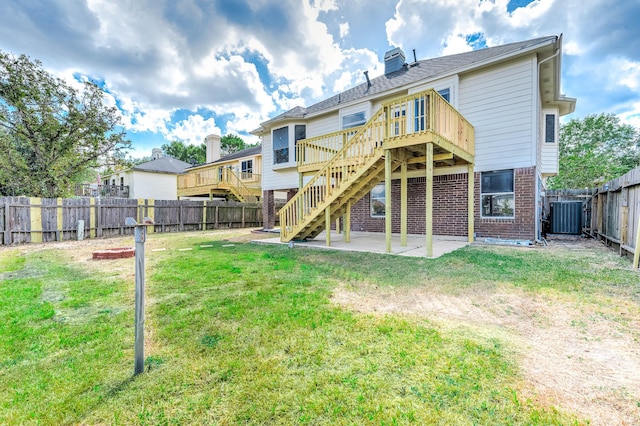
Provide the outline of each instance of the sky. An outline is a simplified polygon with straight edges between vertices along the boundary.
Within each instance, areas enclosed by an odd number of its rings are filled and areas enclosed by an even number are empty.
[[[249,132],[267,120],[295,106],[308,106],[365,81],[364,70],[373,78],[384,73],[383,54],[395,46],[403,49],[407,58],[426,59],[545,36],[563,34],[562,93],[577,98],[576,111],[563,120],[601,113],[614,113],[624,122],[640,128],[640,0],[389,0],[1,0],[0,5],[0,50],[16,55],[26,54],[33,60],[39,60],[47,71],[79,87],[84,80],[95,81],[106,92],[105,103],[118,107],[135,158],[150,156],[152,148],[176,140],[199,145],[207,134],[237,134],[250,144],[259,140]]]

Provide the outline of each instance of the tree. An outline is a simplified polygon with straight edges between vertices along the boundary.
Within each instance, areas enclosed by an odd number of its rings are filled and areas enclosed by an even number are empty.
[[[598,186],[627,172],[640,165],[640,132],[633,126],[621,123],[618,117],[612,114],[587,115],[582,119],[573,119],[560,127],[559,156],[559,175],[549,179],[549,188],[554,189],[567,189],[590,188]]]
[[[77,90],[45,71],[39,61],[32,61],[25,54],[18,57],[0,51],[0,153],[0,193],[7,195],[24,195],[44,197],[61,197],[70,195],[73,191],[73,186],[81,180],[87,169],[98,166],[101,159],[130,147],[130,142],[125,139],[125,133],[119,128],[120,117],[116,108],[104,106],[104,93],[95,83],[85,82],[81,90]]]
[[[181,141],[172,141],[171,143],[162,145],[162,150],[164,154],[189,163],[193,165],[205,163],[206,161],[206,147],[204,143],[200,145],[186,145]]]
[[[234,134],[229,134],[221,137],[221,155],[223,156],[235,153],[249,147],[242,138]]]

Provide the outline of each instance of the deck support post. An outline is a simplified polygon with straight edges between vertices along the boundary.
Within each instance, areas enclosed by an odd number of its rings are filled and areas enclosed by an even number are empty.
[[[392,202],[391,191],[391,178],[392,166],[391,149],[385,149],[385,226],[386,248],[386,252],[391,253],[392,215],[392,211],[391,206]]]
[[[474,199],[475,191],[474,187],[475,183],[474,168],[474,164],[468,164],[468,242],[471,243],[473,242],[475,238],[474,236],[475,232],[474,227]]]
[[[407,175],[407,160],[405,156],[401,164],[401,246],[407,246],[407,194],[408,190]]]
[[[325,210],[325,218],[326,246],[330,248],[331,242],[331,219],[330,206],[327,206]]]
[[[426,250],[426,257],[433,257],[433,177],[433,143],[426,143],[426,184],[425,205],[426,209],[425,216]]]
[[[344,232],[345,232],[344,240],[346,243],[350,243],[350,233],[351,225],[350,221],[351,221],[350,215],[351,211],[351,201],[350,199],[347,203],[347,208],[345,214]]]

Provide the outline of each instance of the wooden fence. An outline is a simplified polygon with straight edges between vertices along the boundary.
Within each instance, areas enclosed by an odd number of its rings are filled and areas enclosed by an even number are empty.
[[[77,240],[80,220],[84,223],[81,231],[85,238],[95,238],[128,235],[133,235],[134,228],[125,226],[125,217],[133,217],[140,222],[144,216],[154,219],[155,225],[148,227],[148,232],[167,232],[229,228],[262,227],[262,205],[254,203],[241,203],[218,201],[159,200],[148,199],[82,198],[63,199],[59,198],[0,197],[0,244],[6,245],[20,243]]]
[[[585,230],[588,234],[619,250],[621,255],[635,254],[638,249],[638,229],[640,225],[640,167],[639,167],[616,179],[610,181],[595,190],[591,198],[585,202],[584,207],[585,216],[587,223]]]

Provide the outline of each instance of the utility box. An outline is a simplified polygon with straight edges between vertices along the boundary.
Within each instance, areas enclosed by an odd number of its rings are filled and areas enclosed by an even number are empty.
[[[551,232],[554,234],[567,234],[578,235],[582,234],[582,225],[583,203],[580,201],[568,201],[564,202],[554,202],[550,203],[551,223]]]

